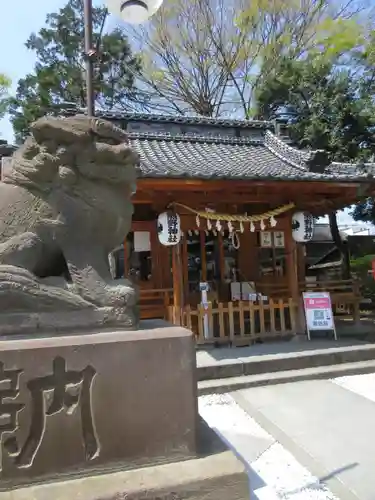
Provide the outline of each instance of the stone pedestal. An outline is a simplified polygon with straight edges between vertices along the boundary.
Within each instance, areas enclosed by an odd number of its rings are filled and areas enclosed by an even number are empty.
[[[225,451],[216,454],[201,458],[133,470],[86,477],[79,479],[69,480],[17,489],[11,492],[1,493],[1,500],[101,500],[250,500],[249,481],[244,466],[231,451]]]
[[[191,332],[184,328],[169,327],[44,338],[17,340],[4,340],[0,342],[0,407],[1,465],[0,487],[4,488],[54,477],[115,468],[126,469],[182,460],[197,456],[197,411],[195,351]]]

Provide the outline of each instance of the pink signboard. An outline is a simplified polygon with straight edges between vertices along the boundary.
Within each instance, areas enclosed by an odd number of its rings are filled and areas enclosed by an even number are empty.
[[[303,295],[303,302],[304,306],[308,338],[310,341],[310,332],[313,331],[323,330],[325,331],[330,330],[334,332],[335,339],[337,338],[336,333],[332,309],[332,305],[330,295],[328,292],[305,292]]]
[[[304,296],[305,309],[331,309],[331,301],[329,296],[321,297],[308,297]]]

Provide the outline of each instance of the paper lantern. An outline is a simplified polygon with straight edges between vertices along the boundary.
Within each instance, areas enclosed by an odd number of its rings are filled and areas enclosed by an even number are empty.
[[[141,24],[145,22],[159,9],[163,2],[163,0],[107,0],[106,2],[109,12],[120,18],[125,22],[131,24]]]
[[[158,238],[160,243],[165,246],[171,246],[176,245],[180,242],[181,236],[180,218],[178,214],[170,212],[164,212],[159,215],[157,222]]]
[[[299,242],[307,242],[311,240],[313,236],[314,226],[314,219],[312,215],[308,213],[300,212],[296,212],[292,217],[292,234],[294,241]]]

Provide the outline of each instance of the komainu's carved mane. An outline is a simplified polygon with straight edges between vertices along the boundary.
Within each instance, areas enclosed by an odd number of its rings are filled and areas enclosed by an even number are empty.
[[[13,155],[11,171],[4,180],[7,183],[19,185],[41,192],[47,192],[60,185],[73,185],[77,175],[114,184],[136,182],[136,176],[131,180],[126,165],[139,166],[139,156],[130,148],[127,133],[115,125],[98,118],[89,119],[83,115],[72,117],[61,118],[47,117],[41,118],[31,125],[30,135],[25,142]]]

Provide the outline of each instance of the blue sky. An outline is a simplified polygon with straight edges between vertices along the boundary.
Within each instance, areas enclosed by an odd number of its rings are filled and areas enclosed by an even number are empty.
[[[47,14],[51,12],[55,12],[66,4],[66,0],[13,0],[5,1],[3,0],[1,8],[2,16],[1,38],[0,51],[0,72],[4,73],[12,79],[12,90],[14,90],[18,80],[28,73],[32,71],[35,60],[33,53],[27,50],[24,44],[28,37],[33,32],[37,32],[43,26]],[[12,142],[13,138],[12,128],[7,118],[0,121],[0,137]],[[339,222],[345,224],[350,223],[353,221],[346,211],[339,214]],[[98,0],[94,0],[94,4],[103,3]]]
[[[34,0],[30,2],[23,0],[11,0],[2,3],[1,7],[2,17],[1,40],[0,49],[0,72],[7,74],[12,80],[13,90],[19,79],[32,70],[35,59],[33,53],[27,50],[24,44],[31,32],[39,30],[44,23],[45,19],[47,13],[55,11],[64,5],[65,0]],[[12,128],[6,118],[0,121],[0,136],[12,143],[13,137]]]
[[[24,45],[29,35],[33,32],[37,32],[44,24],[47,13],[56,12],[66,4],[66,0],[2,0],[1,5],[2,22],[0,40],[0,72],[4,73],[12,79],[13,87],[13,91],[16,86],[17,81],[28,73],[32,71],[35,60],[34,54],[26,49]],[[12,128],[7,119],[0,120],[0,137],[12,142],[13,138]],[[94,4],[99,3],[95,0]]]

